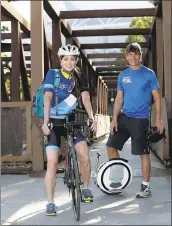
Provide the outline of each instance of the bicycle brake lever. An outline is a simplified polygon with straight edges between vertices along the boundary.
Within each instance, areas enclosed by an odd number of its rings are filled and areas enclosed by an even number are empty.
[[[51,135],[44,135],[44,144],[48,144],[49,140],[49,136]],[[52,122],[48,122],[47,125],[47,127],[51,130],[53,127],[53,123]]]

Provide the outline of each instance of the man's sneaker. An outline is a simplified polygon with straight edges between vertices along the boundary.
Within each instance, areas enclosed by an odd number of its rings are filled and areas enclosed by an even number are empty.
[[[141,188],[140,193],[139,191],[136,195],[136,198],[145,198],[151,196],[151,191],[149,186],[142,184],[141,183]]]
[[[56,209],[56,205],[53,203],[48,203],[46,206],[46,215],[49,216],[56,216],[57,214]]]
[[[82,191],[82,200],[86,203],[93,202],[93,196],[91,190],[86,188],[83,188]]]

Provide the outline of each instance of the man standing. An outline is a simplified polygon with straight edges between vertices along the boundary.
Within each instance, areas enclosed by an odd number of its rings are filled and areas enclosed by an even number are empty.
[[[146,67],[141,65],[142,55],[141,48],[138,43],[132,43],[127,46],[126,51],[126,58],[130,66],[130,67],[119,74],[118,80],[117,93],[114,106],[113,118],[111,124],[110,128],[111,132],[108,140],[106,146],[107,144],[108,159],[119,158],[118,150],[122,150],[123,146],[127,140],[131,137],[131,151],[133,155],[140,155],[141,159],[143,178],[143,182],[141,185],[141,190],[137,193],[136,197],[145,198],[151,195],[151,192],[149,184],[150,177],[151,163],[149,153],[150,155],[149,151],[146,147],[145,135],[145,131],[149,124],[151,95],[152,93],[155,102],[156,108],[156,123],[157,129],[161,134],[163,131],[163,123],[161,117],[161,100],[159,88],[159,84],[155,74],[152,70]]]

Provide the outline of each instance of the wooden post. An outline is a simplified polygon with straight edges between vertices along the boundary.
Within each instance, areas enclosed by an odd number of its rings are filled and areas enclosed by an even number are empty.
[[[155,23],[154,27],[152,31],[151,44],[151,50],[152,64],[152,69],[156,74],[157,72],[157,65],[156,58],[157,60],[157,56],[156,52],[157,54],[156,49],[156,20]]]
[[[106,102],[105,107],[105,115],[107,115],[107,86],[105,88],[105,92],[106,96],[104,97],[106,97],[105,104]]]
[[[8,102],[9,101],[9,97],[6,89],[5,83],[5,79],[4,72],[2,64],[1,65],[1,101],[4,102]]]
[[[158,17],[156,19],[156,43],[157,59],[157,75],[160,86],[161,94],[161,98],[163,95],[162,91],[163,83],[163,57],[164,59],[163,50],[163,29],[162,18]]]
[[[171,51],[172,45],[172,20],[172,2],[170,1],[162,1],[163,13],[163,26],[164,46],[164,68],[165,88],[165,95],[167,107],[167,116],[168,122],[169,138],[169,154],[172,161],[172,141],[171,137],[172,131],[172,66],[171,62],[172,58],[172,49]]]
[[[46,34],[45,29],[45,25],[44,28],[44,75],[45,77],[47,73],[51,67],[50,62],[50,57],[48,48]]]
[[[100,79],[98,75],[97,84],[97,108],[96,113],[99,114],[99,97],[100,83]]]
[[[28,79],[26,67],[26,62],[24,54],[24,48],[23,46],[21,32],[20,34],[20,67],[21,75],[21,79],[23,90],[23,96],[25,97],[23,97],[25,101],[30,101],[31,99],[31,97],[30,92]]]
[[[62,44],[61,37],[61,24],[60,19],[58,22],[54,21],[52,21],[52,68],[60,68],[61,64],[60,66],[60,60],[57,54],[59,49],[60,48]]]
[[[73,45],[73,41],[72,37],[67,37],[66,40],[66,45],[69,44]]]
[[[100,78],[100,83],[99,87],[100,85],[99,94],[99,114],[101,114],[101,103],[102,99],[101,95],[102,91],[102,80]]]
[[[18,21],[14,20],[13,19],[11,23],[12,33],[12,37],[11,41],[12,41],[11,47],[12,57],[12,70],[10,80],[10,92],[11,100],[14,101],[20,101],[20,25]]]
[[[31,70],[32,78],[31,89],[32,97],[33,95],[40,85],[43,79],[44,75],[44,52],[43,31],[43,1],[31,1]],[[44,169],[43,147],[43,134],[40,127],[39,122],[40,122],[38,117],[34,116],[32,122],[32,142],[33,164],[33,170],[36,171],[40,171]]]
[[[101,99],[103,99],[102,103],[103,107],[103,115],[105,115],[105,83],[103,83],[103,98]]]
[[[152,68],[152,47],[153,46],[149,47],[148,52],[148,66],[151,70]]]

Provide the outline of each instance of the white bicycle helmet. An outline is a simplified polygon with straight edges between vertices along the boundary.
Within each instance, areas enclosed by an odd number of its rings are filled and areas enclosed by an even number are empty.
[[[74,45],[67,44],[67,45],[60,47],[58,51],[58,56],[60,57],[61,56],[70,55],[79,56],[80,52],[79,54],[79,49]]]

